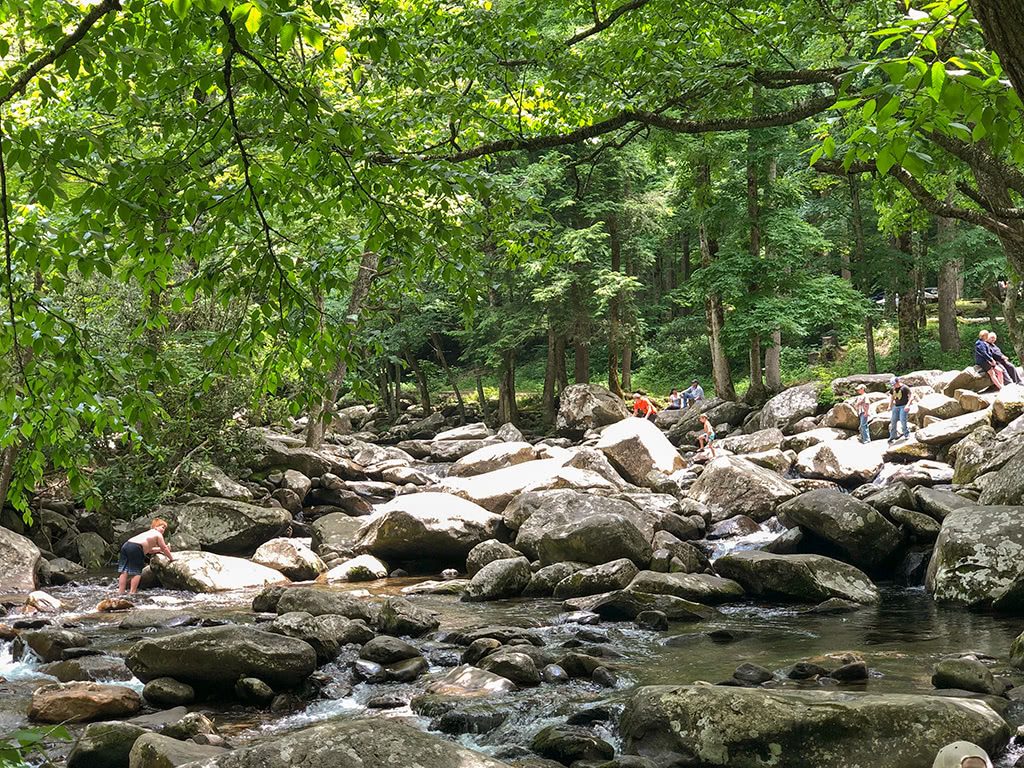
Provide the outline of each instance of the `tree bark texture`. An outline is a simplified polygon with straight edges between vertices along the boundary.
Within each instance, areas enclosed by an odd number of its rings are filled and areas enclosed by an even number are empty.
[[[725,319],[724,308],[720,297],[715,292],[709,292],[705,299],[705,312],[712,363],[712,372],[716,396],[726,400],[737,400],[732,377],[730,364],[724,348],[724,327]],[[699,234],[702,268],[710,267],[717,249],[717,242],[712,239],[705,217],[702,216],[699,226]],[[710,166],[706,163],[701,166],[699,183],[711,187]]]
[[[516,359],[515,350],[505,350],[502,354],[502,361],[499,373],[499,394],[497,418],[498,424],[510,423],[519,424],[519,415],[516,400],[515,371]]]
[[[403,355],[416,381],[421,405],[426,415],[430,414],[432,410],[428,379],[420,366],[415,354],[407,347],[403,351]]]
[[[909,371],[920,367],[923,362],[920,345],[918,309],[918,283],[919,273],[916,266],[911,266],[907,272],[901,276],[897,310],[898,318],[898,348],[899,368],[903,371]],[[911,233],[903,233],[896,237],[896,247],[906,255],[909,264],[913,264],[914,255]]]
[[[1024,97],[1024,4],[1017,0],[970,0],[970,5],[975,17],[981,25],[987,45],[998,55],[1004,70],[1017,92]]]
[[[1011,274],[1008,281],[1006,296],[1003,303],[1004,317],[1017,362],[1024,361],[1024,320],[1020,317],[1021,295],[1022,283],[1016,275]]]
[[[608,313],[608,389],[619,396],[623,395],[619,375],[619,351],[621,343],[621,330],[620,326],[621,304],[621,297],[616,293],[609,302]],[[617,218],[613,213],[606,220],[606,226],[608,230],[612,272],[619,273],[621,266],[621,241]]]
[[[547,356],[545,370],[545,375],[542,399],[544,419],[544,423],[549,425],[554,423],[556,412],[555,392],[557,384],[557,334],[554,328],[549,327],[547,333]]]
[[[775,330],[772,334],[772,343],[765,353],[765,369],[766,385],[768,390],[773,393],[781,391],[783,387],[781,372],[781,330]]]

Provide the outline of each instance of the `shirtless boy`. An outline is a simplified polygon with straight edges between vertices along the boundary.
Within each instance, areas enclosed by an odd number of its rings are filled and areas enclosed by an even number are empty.
[[[118,589],[118,594],[124,594],[130,577],[130,593],[135,594],[138,589],[143,569],[145,565],[145,556],[149,554],[160,553],[164,554],[169,560],[174,561],[171,551],[164,539],[164,534],[167,530],[168,522],[158,518],[152,521],[150,530],[144,532],[132,537],[123,544],[120,551],[118,567],[119,574]]]

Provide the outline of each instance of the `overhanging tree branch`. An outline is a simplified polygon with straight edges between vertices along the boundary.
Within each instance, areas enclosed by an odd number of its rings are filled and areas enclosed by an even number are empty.
[[[120,0],[103,0],[89,11],[72,31],[57,41],[51,49],[28,64],[26,68],[0,96],[0,104],[6,103],[22,93],[31,81],[40,71],[54,62],[63,54],[84,38],[91,28],[106,15],[121,8]]]
[[[565,41],[564,47],[570,47],[594,35],[598,34],[612,25],[622,16],[629,12],[640,8],[648,4],[651,0],[632,0],[616,8],[607,16],[604,19],[598,20],[595,13],[595,24],[587,29],[582,30]]]

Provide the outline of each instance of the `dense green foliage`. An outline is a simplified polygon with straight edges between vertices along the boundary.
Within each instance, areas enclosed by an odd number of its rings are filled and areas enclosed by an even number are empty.
[[[728,0],[721,2],[527,0],[523,2],[207,0],[65,2],[61,0],[9,0],[0,7],[0,146],[4,247],[0,351],[0,494],[21,510],[47,471],[62,471],[76,491],[96,502],[144,471],[156,480],[125,495],[131,511],[160,500],[182,459],[198,445],[214,454],[225,425],[329,410],[338,391],[379,399],[397,412],[396,386],[411,376],[422,399],[465,376],[498,387],[494,420],[517,419],[517,369],[540,367],[541,411],[549,421],[557,392],[571,380],[605,380],[613,387],[680,385],[693,373],[712,374],[723,395],[743,378],[756,398],[780,382],[779,369],[808,376],[807,352],[828,335],[852,343],[900,298],[897,366],[921,364],[918,298],[943,273],[995,306],[997,279],[1010,277],[1006,324],[1019,353],[1024,345],[1016,320],[1016,275],[1024,266],[1024,239],[1014,197],[1024,191],[1020,99],[965,0],[914,4],[903,12],[890,0]],[[367,252],[377,255],[365,285],[358,280]]]

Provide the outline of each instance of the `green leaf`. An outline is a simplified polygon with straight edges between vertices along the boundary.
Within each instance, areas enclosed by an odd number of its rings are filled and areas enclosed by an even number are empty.
[[[862,106],[861,113],[862,119],[866,121],[870,119],[875,112],[877,107],[877,103],[876,99],[871,99]]]
[[[942,91],[946,78],[945,65],[940,61],[936,61],[932,64],[931,71],[931,77],[930,92],[937,103],[941,98]]]
[[[282,26],[279,37],[282,50],[289,51],[293,48],[297,34],[297,30],[295,25],[291,23],[287,23]]]
[[[896,162],[894,157],[890,152],[888,148],[883,148],[878,154],[876,158],[876,166],[879,172],[883,175],[887,174]]]
[[[179,18],[183,19],[187,14],[193,0],[171,0],[171,6],[173,11]]]
[[[259,7],[255,4],[252,4],[244,26],[251,35],[255,35],[259,30],[263,14]]]

